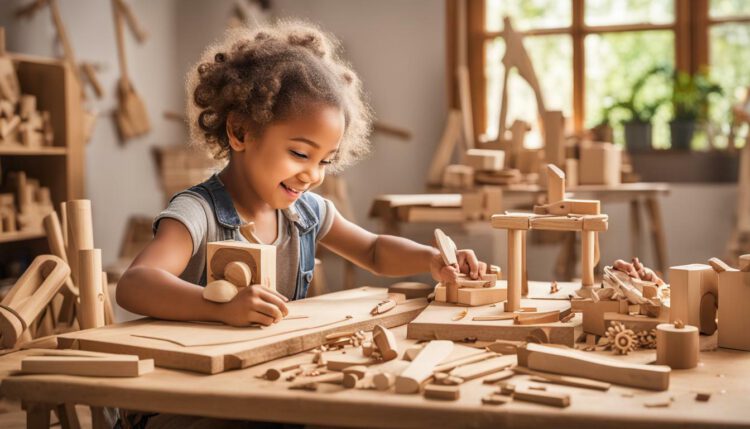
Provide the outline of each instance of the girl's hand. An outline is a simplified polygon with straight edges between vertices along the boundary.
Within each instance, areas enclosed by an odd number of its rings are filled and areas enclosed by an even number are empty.
[[[241,288],[238,294],[229,302],[222,305],[221,319],[223,323],[237,327],[245,327],[253,323],[257,323],[266,326],[268,326],[279,321],[289,313],[285,303],[289,300],[279,293],[259,284],[255,284],[245,288]]]
[[[475,280],[486,274],[487,270],[487,264],[478,260],[473,250],[469,249],[462,249],[457,251],[457,265],[446,265],[443,260],[439,252],[435,252],[432,257],[430,265],[431,274],[435,280],[444,283],[452,283],[457,281],[459,273],[467,274],[470,278]]]

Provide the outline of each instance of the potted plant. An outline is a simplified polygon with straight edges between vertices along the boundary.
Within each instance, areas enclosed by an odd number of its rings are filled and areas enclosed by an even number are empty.
[[[652,147],[652,121],[654,116],[658,110],[669,98],[658,96],[648,100],[644,99],[643,95],[646,84],[654,77],[665,76],[669,75],[670,69],[665,66],[656,66],[646,71],[634,84],[630,95],[627,99],[619,101],[612,106],[612,110],[617,109],[625,110],[629,118],[624,124],[624,129],[626,146],[629,151],[637,151],[650,150]]]
[[[691,74],[681,71],[676,71],[673,75],[672,103],[674,112],[670,127],[672,149],[681,150],[689,150],[697,122],[705,121],[708,117],[708,103],[710,94],[722,94],[721,86],[710,81],[706,73],[702,72]]]

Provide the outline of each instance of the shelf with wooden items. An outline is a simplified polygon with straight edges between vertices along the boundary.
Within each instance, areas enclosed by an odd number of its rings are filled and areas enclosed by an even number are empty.
[[[0,277],[17,277],[21,273],[16,269],[10,269],[9,265],[24,266],[35,256],[49,251],[41,221],[44,215],[54,207],[59,208],[63,201],[78,199],[83,196],[84,147],[83,112],[80,95],[81,89],[70,66],[61,60],[4,52],[4,33],[0,27],[0,132],[0,188],[5,196],[5,213],[11,205],[14,209],[14,217],[22,217],[22,205],[31,200],[31,227],[20,227],[19,222],[11,229],[8,218],[4,224],[0,215]]]

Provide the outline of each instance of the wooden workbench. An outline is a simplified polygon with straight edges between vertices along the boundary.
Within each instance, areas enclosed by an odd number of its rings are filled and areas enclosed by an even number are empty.
[[[284,381],[269,381],[257,378],[267,368],[283,362],[310,362],[311,353],[303,353],[250,368],[211,375],[157,368],[154,372],[138,378],[123,379],[46,375],[8,375],[20,367],[20,360],[28,352],[18,352],[0,358],[1,391],[3,396],[29,403],[73,403],[167,413],[173,413],[225,418],[357,427],[459,427],[560,428],[574,427],[621,428],[686,427],[697,428],[750,427],[750,353],[721,350],[701,353],[701,364],[694,370],[672,371],[670,391],[654,392],[616,386],[603,392],[547,384],[547,390],[571,393],[571,407],[561,409],[521,402],[495,406],[481,404],[481,397],[498,388],[481,384],[481,379],[462,384],[460,400],[453,402],[429,400],[417,395],[397,395],[391,391],[351,390],[335,385],[323,385],[318,392],[288,390]],[[655,351],[639,351],[622,359],[645,363],[654,360]],[[646,408],[644,403],[670,397],[674,400],[668,408]],[[413,342],[405,339],[405,326],[393,330],[403,348]],[[713,392],[709,402],[697,402],[694,398],[696,390]],[[510,381],[518,386],[531,384],[527,376],[516,376]],[[467,353],[466,347],[458,345],[454,353]]]

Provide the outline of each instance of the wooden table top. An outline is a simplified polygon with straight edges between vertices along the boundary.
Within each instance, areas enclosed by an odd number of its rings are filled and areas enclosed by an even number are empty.
[[[358,427],[548,427],[626,427],[630,429],[644,427],[750,427],[750,353],[721,349],[700,354],[701,362],[697,368],[672,372],[669,392],[654,392],[616,386],[605,392],[547,384],[547,390],[570,393],[572,406],[562,409],[521,402],[497,406],[481,404],[481,397],[497,389],[474,380],[461,385],[461,399],[452,402],[426,399],[419,395],[398,395],[392,391],[355,390],[336,385],[324,385],[316,392],[289,390],[286,381],[270,381],[258,378],[267,368],[281,363],[310,362],[312,353],[306,352],[250,368],[211,375],[157,368],[154,372],[138,378],[100,378],[54,375],[14,375],[27,351],[0,356],[1,393],[13,399],[53,403],[70,402],[98,406],[111,406],[137,410],[227,418]],[[655,360],[655,351],[639,351],[621,359],[645,363]],[[404,326],[393,330],[403,350],[414,341],[406,340]],[[643,404],[671,398],[671,406],[664,408],[648,408]],[[509,381],[521,387],[533,384],[527,376],[517,375]],[[694,400],[696,391],[707,391],[713,393],[708,403]],[[468,353],[469,348],[457,345],[452,356]],[[346,353],[358,353],[350,347]]]

